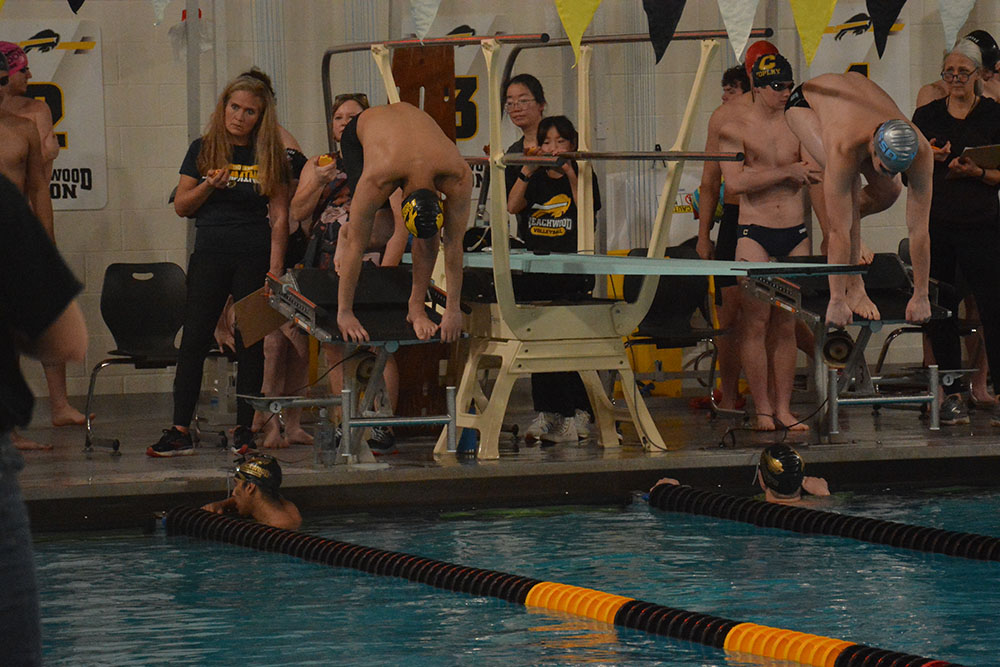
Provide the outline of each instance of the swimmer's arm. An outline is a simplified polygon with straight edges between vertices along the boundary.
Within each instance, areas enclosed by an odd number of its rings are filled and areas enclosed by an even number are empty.
[[[203,505],[201,509],[218,514],[222,514],[234,512],[236,511],[235,499],[231,496],[223,500],[210,503]]]
[[[39,137],[35,131],[30,131],[26,133],[29,143],[29,148],[26,179],[26,195],[32,210],[41,223],[50,239],[54,240],[53,212],[49,189],[49,179],[44,170],[45,161],[43,157]]]
[[[826,208],[823,182],[811,183],[808,187],[808,193],[811,207],[814,213],[821,231],[822,238],[820,245],[820,254],[826,254],[828,240],[827,242],[830,223]],[[807,162],[810,170],[822,171],[817,162],[803,147],[801,153],[803,160]]]
[[[387,242],[384,255],[380,264],[382,266],[398,266],[406,249],[409,234],[401,215],[402,191],[397,189],[389,199],[393,217],[394,227],[393,234]]]
[[[931,203],[933,159],[929,147],[925,149],[926,141],[922,141],[917,157],[911,167],[907,172],[908,180],[906,210],[906,219],[910,245],[911,263],[913,270],[914,297],[927,298],[929,289],[930,242],[928,228]],[[928,306],[927,318],[930,315]]]
[[[722,171],[719,162],[713,161],[704,161],[699,191],[700,202],[698,219],[699,223],[697,248],[699,256],[703,259],[711,259],[714,253],[714,249],[710,237],[714,214],[719,202],[719,194],[722,178]],[[714,152],[718,150],[718,139],[719,131],[717,117],[714,112],[708,126],[708,136],[705,146],[705,152]]]
[[[278,190],[270,196],[268,206],[269,218],[271,225],[271,240],[269,269],[271,273],[280,276],[284,273],[284,265],[289,233],[288,213],[289,209],[289,186],[286,182],[278,186]]]

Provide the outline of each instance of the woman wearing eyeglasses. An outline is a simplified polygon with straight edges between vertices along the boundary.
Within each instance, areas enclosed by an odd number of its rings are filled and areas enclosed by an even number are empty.
[[[968,283],[978,305],[984,327],[985,348],[990,367],[994,370],[994,392],[997,386],[996,373],[1000,371],[1000,295],[995,291],[1000,283],[1000,267],[995,259],[1000,253],[1000,204],[997,199],[1000,170],[984,168],[961,154],[968,147],[1000,144],[1000,103],[982,96],[981,51],[972,41],[963,40],[944,58],[941,77],[947,88],[946,96],[916,109],[912,122],[928,138],[934,154],[933,190],[930,215],[930,277],[953,286],[959,271]],[[961,368],[961,358],[957,321],[954,317],[928,323],[929,337],[938,365],[946,369]],[[941,414],[941,423],[961,424],[969,421],[960,393],[954,393],[945,400]],[[941,305],[957,314],[958,298],[953,291],[940,295]],[[956,386],[952,391],[961,392],[965,386]],[[1000,421],[995,416],[992,424],[1000,426]]]
[[[300,220],[303,228],[310,237],[310,248],[306,257],[306,265],[333,270],[339,268],[339,252],[346,237],[352,194],[339,152],[333,155],[322,155],[311,158],[304,167],[291,204],[291,219]],[[400,193],[391,198],[392,208],[382,210],[377,213],[370,246],[366,259],[380,265],[397,265],[405,249],[408,235],[398,216]],[[365,93],[337,94],[332,105],[331,124],[333,138],[339,145],[348,124],[370,106]],[[325,348],[328,363],[332,368],[329,377],[331,391],[338,396],[343,382],[342,370],[338,364],[343,360],[343,346],[328,344]],[[390,429],[376,426],[369,444],[374,453],[382,454],[392,450],[394,438]],[[386,365],[385,380],[388,396],[393,405],[398,404],[398,369],[394,358],[390,357]]]
[[[512,122],[522,133],[522,137],[508,148],[507,152],[523,153],[538,149],[539,145],[537,139],[538,127],[544,115],[546,103],[543,87],[537,78],[529,74],[523,73],[510,78],[504,90],[504,109]],[[517,182],[521,167],[514,165],[505,168],[505,184],[508,198],[512,189]],[[528,214],[519,212],[516,216],[518,222],[517,229],[517,237],[524,240],[528,238]]]

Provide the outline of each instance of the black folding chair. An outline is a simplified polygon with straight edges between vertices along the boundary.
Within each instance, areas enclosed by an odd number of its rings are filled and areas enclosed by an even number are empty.
[[[175,263],[117,263],[109,265],[105,272],[101,296],[101,311],[103,319],[115,340],[116,348],[108,353],[112,356],[96,364],[91,374],[86,407],[86,440],[85,451],[91,451],[97,442],[92,434],[91,409],[98,373],[107,366],[126,364],[139,369],[167,368],[177,363],[178,350],[174,343],[177,333],[182,326],[186,292],[186,277],[182,268]],[[120,441],[113,439],[99,444],[106,444],[117,454]]]

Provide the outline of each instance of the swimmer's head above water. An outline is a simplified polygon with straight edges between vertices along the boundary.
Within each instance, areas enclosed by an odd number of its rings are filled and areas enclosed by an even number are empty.
[[[274,457],[266,455],[255,455],[237,465],[234,475],[235,479],[253,484],[257,486],[268,495],[273,497],[277,496],[282,480],[282,473],[280,465]]]
[[[776,444],[768,447],[762,451],[757,468],[760,483],[779,497],[793,497],[800,493],[804,476],[804,462],[796,450],[786,444]]]

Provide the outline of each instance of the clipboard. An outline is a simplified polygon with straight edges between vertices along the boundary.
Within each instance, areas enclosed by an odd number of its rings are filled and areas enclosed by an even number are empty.
[[[978,166],[985,169],[995,169],[1000,168],[1000,144],[965,148],[960,157],[968,158]]]
[[[287,322],[287,318],[269,305],[264,286],[236,302],[234,306],[236,325],[242,336],[244,346],[252,345]]]

